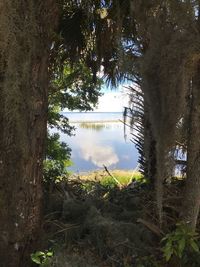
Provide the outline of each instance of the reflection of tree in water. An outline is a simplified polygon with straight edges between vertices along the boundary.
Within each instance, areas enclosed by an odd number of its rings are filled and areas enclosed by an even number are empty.
[[[82,128],[87,129],[91,129],[96,131],[100,131],[104,129],[108,129],[111,128],[111,123],[110,125],[107,123],[97,123],[87,122],[83,122],[79,124],[79,127]]]

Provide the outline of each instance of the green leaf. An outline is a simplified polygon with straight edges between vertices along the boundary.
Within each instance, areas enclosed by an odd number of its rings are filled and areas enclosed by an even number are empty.
[[[31,254],[31,260],[35,263],[39,265],[42,263],[40,258],[34,254]]]
[[[45,253],[41,251],[38,251],[33,254],[37,257],[44,256],[45,254]]]
[[[167,262],[170,260],[173,253],[172,251],[169,251],[166,255],[165,257]]]
[[[193,249],[195,252],[199,252],[199,248],[197,244],[194,240],[190,240],[190,244]]]
[[[53,252],[50,252],[50,251],[46,253],[46,256],[51,257],[53,256]]]
[[[166,248],[164,251],[164,255],[167,262],[169,261],[173,253],[173,249],[170,247]]]
[[[183,238],[179,241],[178,246],[178,252],[180,259],[182,256],[183,252],[185,248],[186,242],[185,238]]]
[[[167,240],[168,239],[168,235],[165,236],[165,237],[161,239],[161,242],[163,242]]]

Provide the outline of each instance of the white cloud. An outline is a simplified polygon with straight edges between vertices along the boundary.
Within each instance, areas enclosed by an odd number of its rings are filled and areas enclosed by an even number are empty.
[[[125,106],[128,106],[129,101],[128,90],[126,87],[127,86],[128,88],[129,84],[123,84],[118,87],[118,89],[112,91],[107,89],[108,88],[102,88],[103,95],[100,97],[99,98],[98,104],[96,108],[95,107],[94,112],[123,112]],[[65,112],[68,112],[69,110],[67,108],[63,111]],[[77,111],[79,110],[75,110],[73,111]]]
[[[107,92],[102,96],[99,98],[99,102],[97,108],[93,111],[100,112],[119,112],[123,111],[124,107],[128,105],[129,98],[126,91],[124,90],[122,91],[115,91]]]

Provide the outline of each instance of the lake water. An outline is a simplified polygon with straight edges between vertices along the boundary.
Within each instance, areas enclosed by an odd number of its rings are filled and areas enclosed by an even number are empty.
[[[70,170],[78,172],[94,171],[92,170],[102,169],[104,165],[110,169],[123,169],[132,170],[137,167],[137,163],[138,153],[130,139],[130,133],[125,141],[124,137],[124,128],[123,123],[119,121],[122,120],[122,113],[97,113],[93,112],[81,113],[74,113],[62,113],[68,118],[72,125],[76,127],[75,136],[70,137],[63,134],[61,134],[61,140],[67,143],[72,148],[72,156],[71,158],[74,163]],[[127,133],[130,131],[127,128]]]

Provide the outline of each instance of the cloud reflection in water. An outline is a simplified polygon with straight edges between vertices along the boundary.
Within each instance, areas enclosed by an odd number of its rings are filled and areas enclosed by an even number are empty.
[[[99,167],[101,167],[105,164],[108,168],[109,167],[119,162],[119,159],[117,155],[112,147],[108,145],[98,143],[97,140],[91,140],[91,138],[88,139],[90,140],[87,140],[80,144],[80,153],[82,158],[88,161],[90,161],[95,165]]]
[[[121,123],[109,114],[93,114],[89,117],[87,117],[88,121],[82,120],[82,114],[74,114],[73,121],[72,125],[76,128],[75,136],[68,138],[62,134],[61,140],[66,141],[72,149],[72,160],[75,164],[69,169],[77,172],[82,172],[95,170],[101,168],[105,165],[112,169],[131,169],[137,166],[137,152],[131,142],[130,143],[128,137],[126,143],[124,139],[123,124]],[[103,115],[103,121],[97,120]]]

